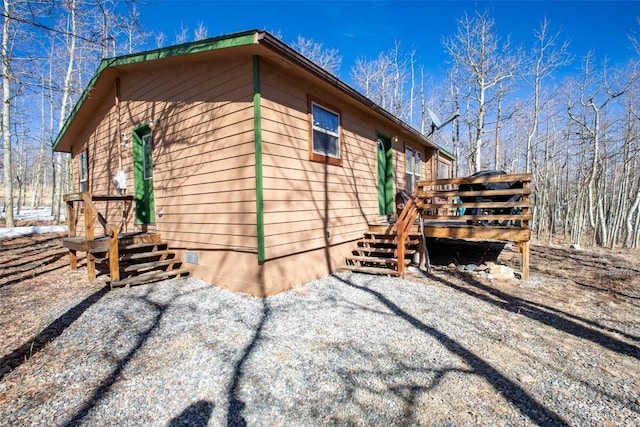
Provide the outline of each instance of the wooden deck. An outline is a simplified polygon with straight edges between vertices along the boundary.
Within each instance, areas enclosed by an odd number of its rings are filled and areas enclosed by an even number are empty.
[[[531,174],[507,174],[501,175],[419,181],[416,189],[403,207],[396,223],[387,231],[396,233],[396,242],[406,242],[410,234],[419,231],[425,237],[486,241],[497,240],[517,243],[521,258],[522,279],[527,281],[529,277],[530,226],[531,216],[530,212]],[[397,244],[397,259],[404,259],[405,244]],[[405,264],[401,263],[397,265],[399,275],[404,276]],[[482,189],[488,184],[495,184],[499,189]],[[420,265],[424,264],[423,258]]]

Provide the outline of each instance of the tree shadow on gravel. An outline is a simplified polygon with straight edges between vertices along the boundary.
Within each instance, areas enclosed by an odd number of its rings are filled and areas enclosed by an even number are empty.
[[[401,359],[394,359],[394,369],[382,368],[378,366],[370,368],[351,368],[337,371],[345,381],[346,392],[351,401],[357,401],[363,390],[367,390],[365,394],[382,396],[386,402],[393,403],[393,397],[399,398],[403,404],[401,425],[420,425],[424,423],[417,417],[420,395],[424,394],[437,389],[448,375],[473,375],[477,373],[472,369],[449,368],[441,369],[432,369],[414,365]],[[350,344],[349,348],[340,348],[345,352],[358,352],[359,356],[371,360],[379,360],[380,354],[368,354],[360,349],[356,349]],[[372,385],[371,378],[375,378],[388,385],[383,395],[381,395],[379,387],[374,381]],[[447,425],[447,414],[437,414],[442,416],[442,420],[432,419],[433,425]],[[333,418],[329,424],[345,424],[345,419]],[[395,424],[390,420],[388,424]],[[357,420],[363,423],[362,419]]]
[[[352,282],[332,273],[333,277],[346,285],[370,294],[386,307],[399,318],[405,321],[420,332],[427,334],[437,340],[449,351],[462,359],[470,366],[474,373],[488,381],[496,391],[518,408],[520,412],[537,424],[546,426],[555,425],[567,425],[566,421],[558,414],[538,402],[517,384],[505,376],[496,369],[459,343],[442,332],[425,324],[415,317],[406,312],[383,294],[373,289]]]
[[[147,329],[139,333],[136,341],[134,345],[125,356],[118,361],[115,367],[112,371],[106,378],[102,380],[98,387],[87,401],[65,425],[67,427],[80,425],[82,420],[87,416],[91,409],[95,407],[108,390],[116,383],[124,369],[137,353],[147,340],[152,332],[157,328],[164,313],[170,304],[158,303],[150,299],[148,295],[144,295],[138,298],[152,307],[155,312],[155,316]]]
[[[246,404],[239,398],[240,386],[240,382],[244,374],[243,369],[245,363],[251,355],[261,338],[262,329],[270,316],[270,309],[266,299],[262,298],[262,316],[251,340],[242,352],[241,356],[235,364],[233,374],[232,380],[227,391],[228,399],[227,422],[227,427],[242,427],[248,425],[242,414]]]
[[[134,344],[124,357],[120,358],[117,362],[115,367],[109,375],[101,381],[91,397],[86,402],[65,425],[66,427],[81,425],[83,420],[120,378],[123,371],[136,355],[160,324],[163,317],[167,310],[176,299],[185,295],[191,292],[196,292],[198,289],[173,296],[167,303],[160,303],[153,300],[150,296],[154,288],[147,288],[146,294],[132,297],[148,305],[154,311],[154,315],[149,326],[145,330],[138,332],[138,336]]]
[[[176,417],[170,420],[167,427],[203,427],[207,426],[215,405],[211,402],[206,400],[200,400],[190,405]]]
[[[638,337],[610,328],[601,325],[596,322],[573,315],[546,305],[536,303],[517,297],[483,284],[468,275],[461,279],[468,287],[456,284],[441,277],[420,271],[423,276],[456,290],[510,312],[519,314],[576,337],[591,341],[609,350],[640,360],[640,348],[636,346],[615,338],[597,330],[584,325],[578,322],[585,323],[597,328],[620,334],[632,340],[638,341]]]
[[[0,381],[9,372],[21,365],[36,353],[43,349],[49,342],[58,337],[90,307],[99,301],[109,290],[109,286],[104,287],[90,295],[56,319],[44,329],[32,340],[25,343],[0,359]]]

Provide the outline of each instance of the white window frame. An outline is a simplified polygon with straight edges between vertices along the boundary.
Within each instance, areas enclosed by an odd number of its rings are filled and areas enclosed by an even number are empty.
[[[329,107],[325,104],[311,100],[309,104],[310,130],[310,160],[337,165],[342,165],[342,160],[341,156],[342,152],[341,146],[342,142],[341,133],[341,113],[335,107]],[[337,129],[333,130],[317,126],[314,117],[314,112],[316,108],[332,115],[337,119]],[[334,138],[337,145],[335,153],[319,149],[316,144],[316,133],[321,133]]]
[[[152,132],[143,134],[141,138],[142,142],[142,152],[143,174],[143,180],[149,180],[153,178],[153,172],[152,149]],[[150,149],[148,157],[147,155],[147,149]],[[148,160],[151,164],[147,164]]]
[[[79,153],[78,161],[79,181],[79,192],[88,192],[88,156],[86,150]]]
[[[410,147],[405,147],[405,164],[406,172],[405,170],[406,184],[407,190],[411,193],[414,189],[416,184],[421,178],[421,153],[417,150]]]

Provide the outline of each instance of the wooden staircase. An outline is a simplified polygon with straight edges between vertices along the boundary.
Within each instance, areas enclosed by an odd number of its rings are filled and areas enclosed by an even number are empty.
[[[160,234],[154,233],[146,233],[130,236],[125,235],[120,237],[118,245],[119,259],[119,280],[110,282],[111,288],[146,283],[169,278],[189,275],[189,270],[182,266],[182,261],[176,257],[176,253],[168,248],[167,243],[161,240]],[[103,252],[101,248],[92,250],[92,254],[96,257],[96,267],[102,272],[109,274],[109,263],[108,252]]]
[[[369,231],[364,234],[364,237],[356,242],[356,247],[352,250],[352,254],[346,258],[346,265],[341,269],[349,271],[381,275],[401,276],[404,269],[399,266],[397,239],[395,230],[391,227],[372,226]],[[410,264],[414,254],[418,253],[420,249],[420,235],[416,233],[410,233],[404,243],[405,250],[403,260],[402,258],[403,267]]]
[[[109,223],[98,210],[94,202],[133,202],[133,196],[107,195],[95,195],[85,192],[66,195],[64,199],[67,205],[67,222],[69,230],[68,237],[63,239],[63,245],[69,249],[70,266],[73,271],[77,269],[77,251],[86,252],[87,273],[90,280],[96,279],[96,269],[108,275],[111,287],[122,286],[145,283],[178,276],[189,275],[189,270],[183,267],[175,252],[169,249],[167,243],[161,240],[160,234],[152,232],[120,233],[120,227]],[[77,236],[76,227],[80,202],[84,204],[85,226],[85,236]],[[105,234],[95,238],[94,223],[96,219],[103,228]]]

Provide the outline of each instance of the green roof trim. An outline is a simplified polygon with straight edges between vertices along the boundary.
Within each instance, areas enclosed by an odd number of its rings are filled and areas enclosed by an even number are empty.
[[[452,160],[456,160],[456,159],[455,155],[454,155],[445,149],[441,147],[438,148],[438,149],[440,153]]]
[[[76,115],[84,102],[89,96],[92,89],[103,72],[108,68],[158,60],[173,57],[199,53],[227,48],[255,44],[258,30],[250,30],[216,37],[194,42],[171,46],[118,57],[103,59],[73,109],[68,116],[53,145],[53,150],[57,147],[73,119]]]

